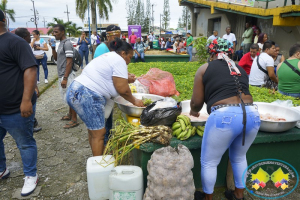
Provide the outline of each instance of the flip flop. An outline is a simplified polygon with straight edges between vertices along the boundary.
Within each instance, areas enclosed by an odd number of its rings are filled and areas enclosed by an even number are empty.
[[[80,124],[76,121],[71,120],[70,123],[67,124],[62,128],[67,129],[74,128],[75,127],[79,125]]]
[[[70,121],[71,120],[71,116],[69,114],[67,115],[62,117],[61,120],[64,121]]]

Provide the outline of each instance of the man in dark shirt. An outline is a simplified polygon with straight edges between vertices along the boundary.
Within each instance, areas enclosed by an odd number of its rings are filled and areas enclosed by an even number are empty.
[[[25,28],[18,28],[15,32],[15,34],[22,38],[27,42],[30,44],[31,42],[30,32]],[[34,127],[33,132],[37,132],[41,130],[43,129],[40,127],[38,127],[38,122],[36,118],[34,118]],[[38,98],[39,96],[39,90],[36,84],[35,91]]]
[[[25,176],[25,182],[21,192],[22,197],[30,194],[35,190],[38,180],[37,170],[36,166],[37,160],[37,148],[35,139],[33,137],[33,121],[35,114],[36,93],[34,93],[37,77],[37,68],[36,61],[31,49],[25,40],[13,34],[6,32],[5,17],[4,13],[0,9],[0,82],[0,164],[0,179],[7,178],[10,174],[9,170],[6,167],[6,160],[3,140],[7,132],[13,137],[20,151],[23,164],[23,169]]]

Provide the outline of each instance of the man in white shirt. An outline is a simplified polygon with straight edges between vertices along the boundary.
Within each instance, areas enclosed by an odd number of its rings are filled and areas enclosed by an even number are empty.
[[[207,42],[210,43],[214,40],[218,38],[218,31],[214,30],[213,32],[213,36],[212,34],[208,39]]]
[[[152,50],[153,48],[153,40],[155,40],[155,36],[153,32],[149,35],[148,39],[149,41],[149,45]]]
[[[94,58],[94,53],[97,47],[97,33],[95,30],[91,36],[91,44],[89,45],[92,45],[93,50],[92,54],[92,58]]]
[[[275,53],[276,49],[275,48],[275,43],[272,41],[268,41],[264,43],[263,49],[263,53],[262,53],[254,59],[253,64],[252,63],[249,79],[249,83],[250,85],[260,87],[265,84],[265,79],[266,81],[267,76],[273,81],[278,84],[278,80],[275,74],[274,69],[274,61],[272,57]],[[260,68],[258,65],[259,62]],[[258,58],[258,63],[257,61]]]
[[[233,44],[233,52],[235,52],[236,42],[236,37],[234,33],[231,33],[231,28],[229,25],[226,29],[226,34],[223,35],[223,39],[226,39]]]

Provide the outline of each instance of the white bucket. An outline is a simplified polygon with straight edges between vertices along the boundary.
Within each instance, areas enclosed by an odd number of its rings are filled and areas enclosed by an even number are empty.
[[[142,170],[140,167],[134,166],[127,166],[123,165],[125,166],[118,166],[114,168],[111,172],[109,176],[109,185],[110,193],[109,200],[142,200],[143,196],[143,175]]]
[[[109,187],[108,185],[110,172],[114,169],[114,163],[112,163],[115,160],[113,156],[111,155],[104,156],[106,157],[100,156],[90,157],[87,161],[86,169],[87,173],[88,190],[89,194],[89,198],[92,200],[105,200],[109,199]],[[111,163],[113,164],[107,165],[110,163]]]
[[[114,100],[110,99],[107,99],[106,105],[105,108],[105,119],[107,119],[110,115],[114,106]]]

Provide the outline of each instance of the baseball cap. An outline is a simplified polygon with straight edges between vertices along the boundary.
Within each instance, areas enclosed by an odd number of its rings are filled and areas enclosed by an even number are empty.
[[[6,20],[4,12],[0,9],[0,21],[4,23],[6,22]]]
[[[119,30],[121,30],[119,26],[114,25],[110,25],[106,28],[106,32],[114,31]]]

